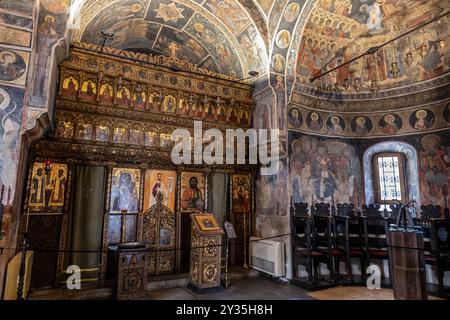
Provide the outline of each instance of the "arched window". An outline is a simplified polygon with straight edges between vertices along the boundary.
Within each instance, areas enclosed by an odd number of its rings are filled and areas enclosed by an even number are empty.
[[[413,199],[420,203],[418,168],[418,158],[416,149],[409,144],[399,141],[388,141],[376,144],[372,146],[365,151],[363,159],[364,173],[365,195],[366,204],[377,203],[383,205],[385,196],[387,206],[391,202],[395,202],[395,197],[403,203],[408,202]],[[380,183],[382,178],[387,178],[387,185]],[[379,161],[384,162],[380,175]],[[388,170],[383,173],[383,168]],[[396,179],[393,179],[395,173]],[[394,160],[397,159],[398,164]],[[388,168],[392,164],[392,168]],[[385,190],[387,194],[384,196]],[[399,166],[397,169],[393,168]],[[400,191],[399,195],[396,194]]]
[[[403,202],[407,199],[407,184],[405,183],[404,156],[402,153],[397,152],[395,153],[381,153],[374,155],[372,161],[373,165],[374,185],[375,200],[379,204],[385,205],[398,204],[398,201]]]

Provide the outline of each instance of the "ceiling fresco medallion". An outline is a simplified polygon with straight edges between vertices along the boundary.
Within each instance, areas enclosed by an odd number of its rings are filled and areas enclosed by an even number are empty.
[[[157,18],[162,18],[165,22],[172,21],[177,22],[178,19],[183,19],[185,18],[182,13],[184,9],[182,8],[178,8],[174,2],[173,2],[169,4],[168,5],[163,3],[160,4],[158,9],[155,9],[155,12],[157,12]]]

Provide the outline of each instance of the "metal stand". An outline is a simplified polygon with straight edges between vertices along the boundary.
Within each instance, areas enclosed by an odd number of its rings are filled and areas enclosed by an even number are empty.
[[[227,288],[228,288],[230,283],[228,279],[228,267],[229,249],[229,244],[230,240],[227,236],[226,243],[226,250],[225,267],[225,272],[224,287]]]
[[[244,240],[244,262],[243,269],[247,269],[249,268],[247,262],[247,226],[246,217],[246,213],[244,213]]]
[[[23,235],[22,253],[21,260],[21,264],[19,274],[18,288],[17,295],[17,300],[21,300],[20,301],[24,300],[23,296],[24,286],[25,268],[26,256],[28,244],[27,245],[27,240],[29,233],[30,232],[24,232]]]

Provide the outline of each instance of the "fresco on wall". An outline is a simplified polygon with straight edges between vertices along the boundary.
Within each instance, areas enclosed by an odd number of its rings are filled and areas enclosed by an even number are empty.
[[[439,205],[443,208],[448,207],[449,203],[448,195],[450,194],[450,140],[448,139],[448,135],[429,134],[424,136],[420,139],[419,166],[419,172],[421,195],[421,202],[425,205],[431,204],[435,205]]]
[[[328,118],[326,123],[328,132],[335,134],[342,135],[346,127],[346,125],[344,120],[341,116],[335,115],[333,115]]]
[[[12,13],[0,12],[0,22],[6,24],[25,28],[29,29],[33,29],[33,20],[29,18],[16,15]]]
[[[34,163],[30,183],[30,187],[28,205],[30,212],[37,213],[62,212],[64,207],[64,201],[66,189],[67,177],[68,170],[67,165],[61,164],[53,163],[49,171],[45,170],[46,163]]]
[[[114,168],[112,174],[111,192],[110,213],[121,213],[122,210],[127,210],[128,213],[135,213],[139,212],[140,183],[141,171],[138,169]]]
[[[314,137],[306,136],[291,133],[290,140],[290,158],[289,179],[292,192],[292,197],[294,202],[305,202],[311,204],[311,202],[344,203],[359,203],[361,198],[359,193],[362,189],[362,183],[361,164],[357,152],[353,146],[342,141],[329,139],[325,140]]]
[[[18,147],[23,107],[24,91],[20,89],[2,86],[0,86],[0,160],[0,185],[5,185],[6,190],[10,187],[13,193],[16,180],[16,171],[19,155],[17,151]],[[15,195],[11,194],[11,198]]]
[[[449,123],[450,123],[450,103],[448,104],[444,107],[443,114],[444,119]]]
[[[47,87],[49,84],[48,78],[50,75],[47,70],[49,59],[52,59],[52,49],[59,39],[63,37],[66,30],[67,18],[68,12],[67,10],[68,6],[71,2],[67,0],[61,1],[49,1],[40,1],[39,16],[37,20],[36,48],[38,49],[34,57],[33,69],[32,71],[33,75],[30,98],[29,100],[32,105],[36,107],[44,107],[46,103]]]
[[[323,124],[323,119],[321,115],[319,113],[315,112],[310,112],[307,117],[307,124],[308,128],[314,131],[318,131],[322,128]]]
[[[21,30],[0,25],[0,44],[7,44],[17,46],[25,47],[29,47],[31,46],[31,42],[32,34],[31,32]],[[0,22],[1,24],[1,19]]]
[[[425,109],[421,109],[419,110],[414,112],[410,117],[410,123],[411,127],[417,130],[422,130],[430,128],[433,124],[435,120],[435,117],[433,112],[429,110]]]
[[[30,57],[30,53],[26,51],[12,50],[0,47],[0,82],[4,82],[24,86],[26,85],[27,75],[27,70],[29,62]]]
[[[403,123],[401,117],[396,114],[387,114],[382,117],[379,122],[379,126],[382,131],[386,134],[394,134],[398,132],[402,127]]]
[[[285,216],[288,212],[288,198],[286,195],[286,189],[288,185],[288,170],[285,159],[278,162],[278,173],[273,175],[259,175],[259,176],[256,182],[256,212],[261,215],[280,216]]]
[[[356,134],[359,135],[366,135],[371,132],[373,127],[372,122],[369,117],[364,116],[360,116],[352,119],[351,126],[352,131]]]
[[[444,1],[433,1],[411,0],[400,1],[360,0],[354,1],[320,0],[307,22],[298,53],[298,77],[303,84],[312,86],[309,79],[323,70],[330,69],[365,52],[370,48],[385,42],[447,10],[449,5]],[[443,74],[450,69],[449,61],[450,39],[449,17],[447,16],[438,23],[431,24],[414,33],[380,49],[376,53],[366,56],[332,72],[313,85],[322,84],[337,85],[345,91],[349,88],[343,85],[360,82],[363,88],[368,89],[372,81],[376,81],[381,88],[389,88],[413,83],[433,78]]]
[[[35,2],[34,0],[3,0],[1,1],[0,2],[0,8],[3,9],[19,12],[28,16],[32,16]]]
[[[288,119],[289,125],[293,128],[298,128],[302,125],[303,121],[303,118],[301,113],[299,109],[295,108],[291,108],[288,113]]]

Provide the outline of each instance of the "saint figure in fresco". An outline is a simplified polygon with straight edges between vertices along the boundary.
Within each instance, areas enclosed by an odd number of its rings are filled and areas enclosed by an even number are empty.
[[[112,211],[119,211],[126,210],[129,212],[138,212],[138,200],[136,186],[134,182],[132,181],[132,177],[130,173],[124,172],[120,174],[119,181],[119,185],[113,188],[111,196],[112,202]]]
[[[357,119],[356,117],[356,122],[355,133],[360,135],[364,135],[368,134],[369,130],[367,127],[366,123],[366,119],[363,117],[358,117]]]
[[[416,112],[416,117],[417,119],[414,126],[416,130],[422,130],[427,128],[426,118],[427,116],[427,111],[425,110],[420,110]]]
[[[385,126],[381,129],[383,129],[384,133],[388,134],[392,134],[396,133],[399,129],[396,123],[395,124],[395,119],[394,115],[390,114],[389,114],[384,117]]]
[[[330,131],[336,134],[341,134],[343,133],[343,129],[341,125],[339,117],[335,116],[332,116],[331,119],[331,125],[329,128]]]
[[[181,208],[186,210],[187,209],[192,209],[203,210],[204,202],[201,191],[198,188],[198,179],[195,177],[191,177],[189,181],[189,186],[183,193],[181,201]]]
[[[317,201],[331,202],[333,196],[337,187],[336,181],[332,173],[331,168],[332,163],[330,158],[328,157],[326,147],[324,146],[317,146],[317,156],[313,158],[311,169],[311,179],[313,183],[314,191],[314,199]]]

